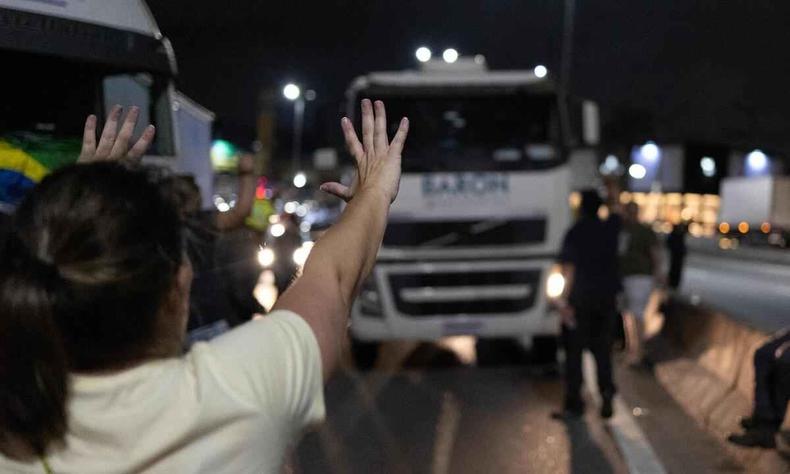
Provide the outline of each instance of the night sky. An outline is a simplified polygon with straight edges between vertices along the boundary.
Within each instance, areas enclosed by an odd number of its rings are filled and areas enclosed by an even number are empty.
[[[491,69],[531,68],[539,62],[558,72],[562,30],[562,2],[558,0],[430,0],[372,1],[357,0],[283,1],[230,0],[223,2],[199,0],[154,0],[148,1],[163,31],[173,42],[180,68],[179,88],[218,114],[217,133],[246,147],[254,138],[256,102],[261,90],[278,90],[290,80],[316,90],[319,99],[308,105],[306,149],[332,143],[346,85],[356,76],[371,70],[388,70],[415,67],[414,50],[425,43],[436,52],[452,45],[463,54],[485,54]],[[576,0],[572,93],[600,101],[606,122],[605,137],[614,142],[647,140],[711,142],[788,154],[790,147],[790,2],[757,0],[700,1],[682,0]],[[290,118],[289,104],[280,104],[281,130],[287,130]]]

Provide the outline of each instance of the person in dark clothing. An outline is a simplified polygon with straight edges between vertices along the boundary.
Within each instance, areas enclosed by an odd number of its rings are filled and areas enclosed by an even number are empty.
[[[227,212],[219,212],[212,210],[201,210],[201,200],[200,189],[192,176],[185,175],[173,176],[163,182],[175,202],[188,231],[187,252],[194,269],[194,276],[190,298],[190,312],[188,322],[188,343],[210,339],[251,318],[254,311],[240,315],[227,282],[231,280],[224,265],[220,265],[217,251],[218,241],[221,235],[243,226],[246,218],[250,212],[254,198],[255,180],[253,173],[253,161],[251,155],[241,155],[238,169],[239,185],[237,205]],[[254,300],[251,290],[247,299]],[[254,307],[263,309],[258,305]]]
[[[562,339],[566,354],[565,365],[565,391],[563,415],[580,416],[585,409],[580,390],[583,382],[582,367],[582,354],[585,347],[591,351],[596,361],[598,386],[602,400],[601,415],[605,418],[612,417],[612,399],[616,392],[612,371],[611,350],[615,322],[617,317],[616,296],[621,287],[618,269],[618,238],[622,225],[622,218],[614,211],[606,221],[598,218],[598,211],[603,202],[595,190],[583,191],[579,219],[566,234],[559,259],[566,282],[565,294],[568,299],[560,298],[557,302],[562,322]]]
[[[679,288],[682,276],[682,272],[687,251],[685,239],[686,238],[687,228],[686,224],[682,223],[673,226],[671,233],[667,236],[666,243],[669,253],[670,259],[668,277],[668,285],[670,289],[675,290]]]
[[[771,448],[775,448],[775,435],[782,424],[790,397],[790,328],[786,328],[773,336],[770,340],[757,349],[754,355],[755,389],[754,396],[754,406],[752,415],[741,420],[741,425],[745,431],[740,434],[732,434],[727,438],[732,443],[743,446]]]

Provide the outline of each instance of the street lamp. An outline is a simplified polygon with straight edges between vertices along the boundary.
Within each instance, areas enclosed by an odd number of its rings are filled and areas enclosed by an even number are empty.
[[[283,94],[285,98],[292,101],[298,99],[301,95],[301,91],[300,87],[292,83],[288,83],[283,89]]]

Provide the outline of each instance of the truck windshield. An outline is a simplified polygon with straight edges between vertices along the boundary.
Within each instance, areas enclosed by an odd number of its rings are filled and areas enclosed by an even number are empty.
[[[560,154],[557,148],[556,102],[551,95],[533,96],[521,93],[502,95],[423,95],[412,97],[400,95],[377,95],[386,103],[389,120],[390,137],[394,134],[401,117],[408,116],[411,124],[406,151],[403,158],[403,172],[503,171],[551,168],[560,162]]]

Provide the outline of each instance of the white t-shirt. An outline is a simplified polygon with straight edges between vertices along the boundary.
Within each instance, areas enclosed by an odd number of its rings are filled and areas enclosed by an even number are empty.
[[[321,421],[325,413],[320,351],[312,330],[303,319],[291,312],[275,311],[264,318],[244,324],[209,342],[196,344],[185,357],[155,361],[107,376],[73,376],[69,406],[69,429],[66,448],[49,454],[47,460],[54,473],[106,473],[129,472],[174,473],[264,473],[280,471],[288,448],[308,425]],[[43,473],[42,462],[24,464],[15,462],[0,456],[0,472]]]

